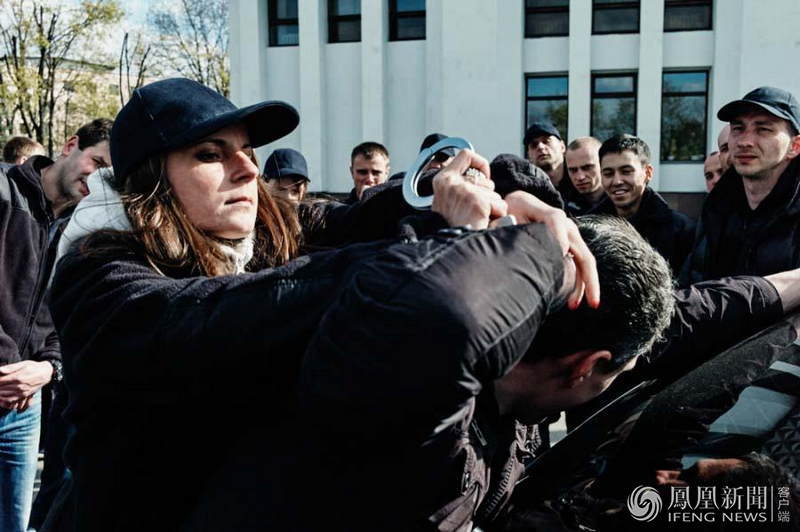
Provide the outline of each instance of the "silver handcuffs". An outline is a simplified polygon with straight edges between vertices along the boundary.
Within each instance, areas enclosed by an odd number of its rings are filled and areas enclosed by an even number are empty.
[[[429,210],[432,205],[434,196],[420,196],[417,188],[424,169],[437,153],[449,148],[460,150],[467,149],[474,150],[472,144],[466,139],[459,137],[447,137],[427,148],[421,150],[417,158],[405,175],[402,187],[404,200],[411,206],[419,210]],[[514,215],[508,215],[493,221],[492,227],[498,227],[517,224]]]

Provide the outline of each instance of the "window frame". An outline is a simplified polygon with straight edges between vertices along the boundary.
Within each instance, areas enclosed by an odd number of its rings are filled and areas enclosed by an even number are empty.
[[[524,38],[561,37],[569,36],[569,25],[570,7],[568,1],[566,6],[560,7],[528,7],[526,2],[523,3],[524,29]],[[529,34],[528,27],[528,15],[538,13],[558,13],[564,11],[567,16],[567,29],[566,33],[540,34]]]
[[[704,121],[705,131],[703,137],[703,146],[701,154],[705,157],[708,152],[708,139],[709,127],[708,128],[709,104],[710,68],[688,68],[686,69],[671,69],[662,71],[661,110],[661,118],[659,128],[659,143],[663,143],[664,127],[663,129],[664,115],[664,103],[665,97],[686,96],[704,96],[706,100],[704,108],[703,123]],[[701,73],[705,74],[705,92],[682,92],[666,93],[664,90],[664,76],[668,74],[690,74],[692,73]],[[674,160],[664,159],[665,153],[659,148],[660,153],[659,158],[661,163],[674,164],[695,164],[702,163],[704,159],[696,160]]]
[[[714,17],[713,0],[665,0],[664,5],[664,21],[665,25],[663,29],[664,33],[691,31],[706,31],[713,30],[713,21]],[[666,26],[667,16],[666,18],[668,7],[693,6],[707,6],[708,6],[710,13],[708,24],[708,27],[687,29],[667,29]]]
[[[638,71],[627,71],[625,72],[592,72],[590,83],[590,106],[589,110],[590,126],[589,130],[591,135],[596,137],[594,129],[594,121],[593,104],[596,99],[609,99],[630,98],[631,94],[627,92],[607,92],[597,93],[595,87],[595,80],[599,78],[612,78],[633,77],[633,83],[632,94],[634,100],[633,111],[633,130],[630,134],[637,135],[638,114]]]
[[[359,0],[359,13],[356,15],[335,15],[336,10],[334,9],[339,0],[328,0],[327,7],[328,5],[328,38],[327,42],[330,44],[343,43],[361,42],[361,4]],[[340,38],[334,39],[334,34],[338,32],[337,22],[351,22],[353,21],[357,21],[359,26],[359,35],[357,40],[343,40]]]
[[[390,42],[401,41],[426,40],[427,36],[427,32],[426,28],[424,37],[415,37],[411,38],[403,37],[404,38],[398,37],[398,20],[402,18],[412,18],[421,16],[423,20],[425,29],[426,27],[427,19],[426,15],[427,9],[427,0],[426,0],[425,9],[413,11],[397,11],[397,5],[399,0],[388,0],[389,4],[389,32],[388,39]]]
[[[528,122],[528,103],[532,101],[544,101],[563,100],[567,105],[567,123],[565,124],[564,131],[560,131],[564,138],[568,138],[568,131],[569,105],[568,101],[569,95],[569,73],[557,72],[555,73],[534,73],[526,74],[524,78],[524,91],[525,95],[524,108],[524,131],[526,131],[530,125]],[[563,96],[559,95],[551,96],[529,96],[528,91],[529,81],[533,79],[542,79],[544,78],[564,78],[566,81],[566,92]],[[527,146],[524,146],[525,154],[527,156]]]
[[[278,2],[282,0],[268,0],[268,47],[280,47],[299,46],[299,12],[297,18],[279,18],[277,12]],[[281,26],[298,26],[298,36],[297,43],[285,44],[281,44],[277,42],[277,28]],[[299,0],[294,0],[295,2],[299,2]],[[293,0],[285,0],[289,1]]]
[[[620,0],[616,2],[607,4],[597,4],[595,0],[592,0],[592,10],[591,35],[631,34],[636,34],[640,33],[641,25],[641,0]],[[598,31],[595,29],[596,15],[597,10],[606,10],[610,11],[633,7],[634,3],[637,9],[636,28],[631,30]]]

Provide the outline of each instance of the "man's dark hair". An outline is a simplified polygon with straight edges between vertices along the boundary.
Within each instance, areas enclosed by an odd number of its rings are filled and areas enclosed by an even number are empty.
[[[104,141],[109,141],[113,124],[113,120],[106,118],[97,118],[79,128],[75,134],[78,138],[78,147],[81,151],[92,146],[94,146]]]
[[[599,151],[599,157],[601,161],[606,154],[611,153],[621,153],[625,151],[629,151],[635,154],[640,160],[642,165],[649,164],[651,155],[649,147],[643,140],[635,136],[627,134],[622,134],[613,136],[601,144]]]
[[[12,164],[16,164],[16,161],[21,157],[28,157],[38,148],[44,150],[41,144],[27,137],[21,136],[16,136],[7,141],[3,148],[3,161]]]
[[[730,488],[741,487],[745,488],[749,487],[764,486],[777,488],[788,487],[788,494],[785,499],[789,505],[781,509],[789,513],[791,526],[787,524],[786,530],[797,530],[800,525],[800,481],[787,469],[768,456],[757,452],[752,452],[746,455],[737,457],[745,463],[725,470],[709,479],[703,481],[704,485]],[[771,523],[763,528],[752,528],[752,530],[777,530],[771,527],[775,523]]]
[[[377,154],[384,156],[388,161],[389,157],[389,152],[385,146],[376,142],[368,141],[360,144],[354,147],[351,153],[351,164],[357,155],[361,155],[367,159],[372,159]]]
[[[648,352],[669,324],[674,306],[672,277],[669,266],[662,256],[650,246],[626,220],[617,217],[590,215],[575,219],[582,237],[596,259],[601,293],[601,306],[594,310],[584,302],[577,310],[561,309],[547,316],[526,357],[532,360],[544,356],[562,356],[588,349],[611,351],[612,359],[600,369],[608,373],[620,367],[636,356]]]

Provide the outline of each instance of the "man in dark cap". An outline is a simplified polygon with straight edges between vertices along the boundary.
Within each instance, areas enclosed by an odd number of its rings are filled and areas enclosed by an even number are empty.
[[[439,170],[448,164],[455,155],[455,150],[452,148],[447,148],[435,154],[424,170]],[[420,147],[420,152],[425,149],[448,137],[446,135],[439,133],[433,133],[425,137]]]
[[[721,108],[717,115],[719,119],[730,123],[729,145],[732,165],[723,175],[705,202],[693,251],[683,269],[681,281],[684,285],[703,280],[741,274],[766,275],[800,267],[800,128],[800,102],[788,91],[771,87],[760,87]]]
[[[526,156],[530,162],[543,170],[550,178],[553,184],[561,195],[565,205],[569,205],[572,199],[579,195],[568,175],[565,160],[566,146],[557,128],[552,123],[534,123],[526,131],[523,141],[526,148]],[[571,212],[568,207],[567,212]]]
[[[310,180],[308,173],[306,160],[300,152],[289,148],[274,150],[265,163],[263,175],[267,182],[268,188],[273,195],[284,199],[296,205],[300,203],[305,196]]]

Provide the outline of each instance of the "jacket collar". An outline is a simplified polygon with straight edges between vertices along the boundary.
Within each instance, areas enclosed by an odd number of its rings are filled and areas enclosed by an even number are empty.
[[[10,168],[7,172],[8,176],[29,192],[33,196],[38,197],[38,207],[41,211],[50,220],[53,216],[51,204],[45,195],[42,182],[41,170],[53,164],[54,161],[44,156],[33,156],[28,159],[21,165],[17,165]]]
[[[800,158],[795,158],[782,174],[772,190],[764,199],[755,211],[749,208],[741,176],[731,167],[723,176],[708,196],[706,201],[709,210],[729,211],[735,209],[745,213],[750,212],[765,212],[795,214],[800,212]]]

